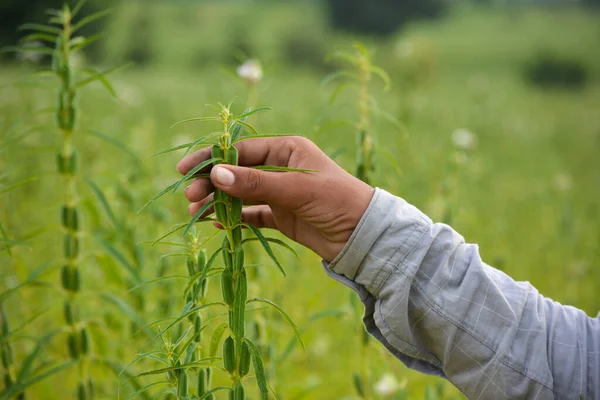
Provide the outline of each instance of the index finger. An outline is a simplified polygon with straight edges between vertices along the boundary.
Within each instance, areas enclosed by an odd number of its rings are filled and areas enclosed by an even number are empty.
[[[286,166],[295,147],[295,142],[299,137],[290,136],[288,137],[260,138],[252,138],[236,143],[235,146],[238,150],[239,154],[239,165],[244,166],[269,165]],[[197,165],[211,157],[211,146],[197,151],[187,156],[177,164],[177,168],[180,173],[184,175]]]

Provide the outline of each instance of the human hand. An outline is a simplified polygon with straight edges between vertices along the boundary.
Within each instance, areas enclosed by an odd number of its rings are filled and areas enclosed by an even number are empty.
[[[221,165],[211,168],[210,179],[196,179],[185,191],[186,198],[192,203],[188,209],[192,215],[205,204],[212,200],[215,187],[235,197],[242,198],[248,207],[243,209],[242,217],[244,221],[257,227],[277,229],[291,239],[311,249],[327,261],[332,261],[341,251],[353,232],[371,200],[374,189],[345,171],[308,139],[302,137],[251,138],[236,144],[239,154],[239,166]],[[211,157],[210,147],[197,151],[180,161],[177,166],[179,172],[184,175],[195,166]],[[256,165],[273,165],[299,169],[310,169],[318,172],[280,172],[264,171],[248,168]]]

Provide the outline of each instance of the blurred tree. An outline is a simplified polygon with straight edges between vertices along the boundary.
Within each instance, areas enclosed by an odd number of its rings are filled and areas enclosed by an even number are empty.
[[[331,23],[335,28],[358,33],[381,35],[388,35],[399,29],[405,23],[414,19],[439,17],[444,11],[448,0],[328,0],[328,6]]]

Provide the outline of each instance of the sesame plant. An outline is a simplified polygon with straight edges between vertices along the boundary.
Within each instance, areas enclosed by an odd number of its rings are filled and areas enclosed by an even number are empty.
[[[248,298],[248,265],[245,260],[244,246],[254,241],[259,242],[280,271],[285,275],[285,271],[270,245],[278,245],[293,251],[289,245],[278,239],[265,237],[260,230],[242,220],[243,201],[216,189],[213,198],[201,207],[187,223],[177,227],[174,231],[184,229],[183,236],[191,239],[191,253],[187,255],[187,265],[190,278],[184,292],[185,304],[183,312],[156,336],[163,340],[163,349],[160,353],[168,367],[147,372],[142,375],[167,373],[168,381],[172,386],[170,393],[181,399],[192,397],[202,399],[209,398],[219,391],[228,391],[230,399],[241,400],[246,399],[245,383],[250,377],[250,364],[254,366],[254,375],[261,399],[267,399],[269,391],[263,358],[257,345],[246,333],[247,316],[252,304],[261,303],[275,308],[289,323],[301,344],[302,342],[297,327],[285,311],[271,301],[260,297]],[[211,145],[211,158],[197,165],[178,181],[168,187],[148,202],[147,205],[168,192],[175,192],[185,182],[195,179],[208,177],[208,169],[219,164],[238,165],[238,151],[235,144],[248,139],[259,137],[286,136],[279,134],[259,134],[255,128],[246,121],[249,116],[269,109],[265,107],[249,109],[239,115],[234,115],[231,110],[232,102],[226,105],[209,106],[216,112],[216,116],[187,119],[179,122],[212,121],[220,124],[221,130],[203,136],[192,142],[161,151],[160,154],[184,148],[190,150],[199,145]],[[210,236],[208,240],[199,244],[195,237],[196,222],[217,222],[223,231],[221,246],[208,258],[200,249],[216,235]],[[202,346],[196,345],[201,339],[201,331],[206,327],[208,322],[219,317],[225,317],[225,321],[216,327],[211,338],[208,356],[201,351]],[[207,278],[219,275],[222,301],[205,302]],[[222,367],[218,369],[230,376],[231,385],[210,388],[210,378],[218,360],[222,361]],[[277,172],[295,172],[308,173],[313,171],[266,165],[252,168]],[[173,340],[169,340],[175,326],[187,319],[190,325]],[[189,388],[188,370],[194,370],[197,384],[195,391]],[[201,316],[209,307],[220,311],[217,315],[207,318]],[[255,236],[243,238],[242,229],[248,229]],[[220,255],[222,259],[223,267],[215,266]],[[215,219],[206,217],[214,211]],[[223,340],[221,352],[217,351]]]
[[[382,116],[397,126],[401,126],[394,117],[379,109],[376,99],[372,94],[372,86],[374,78],[378,78],[384,85],[384,90],[388,90],[391,83],[388,74],[381,68],[373,64],[373,53],[360,43],[354,43],[352,52],[335,52],[328,58],[340,62],[343,67],[324,78],[323,84],[335,83],[335,86],[330,96],[330,103],[333,104],[341,93],[348,88],[354,89],[355,113],[359,118],[354,121],[342,121],[343,124],[352,126],[356,133],[356,149],[354,173],[356,177],[371,185],[375,173],[377,141],[373,121],[374,117]],[[368,334],[361,323],[360,327],[359,342],[361,370],[353,373],[353,382],[356,394],[362,399],[369,399],[374,397],[373,383],[368,362],[367,351],[370,342]],[[350,303],[356,319],[360,319],[360,313],[361,305],[357,303],[355,294],[351,294]]]
[[[21,26],[19,30],[29,32],[21,40],[21,45],[11,47],[5,50],[18,52],[27,51],[51,56],[51,69],[42,69],[37,73],[56,76],[58,82],[57,99],[55,111],[55,122],[61,138],[61,145],[56,157],[56,165],[63,182],[64,201],[60,213],[60,221],[63,233],[63,265],[60,272],[60,283],[65,295],[63,315],[66,326],[65,330],[67,337],[66,346],[70,359],[78,364],[78,372],[77,395],[79,399],[94,398],[95,384],[89,373],[90,337],[86,321],[81,319],[79,295],[81,288],[82,235],[81,231],[77,177],[77,156],[74,140],[75,133],[82,130],[77,127],[79,109],[77,100],[80,90],[94,82],[99,82],[114,95],[114,90],[105,76],[117,69],[113,69],[103,72],[98,72],[92,69],[76,68],[73,63],[73,57],[100,38],[101,34],[88,37],[81,36],[80,31],[89,24],[105,16],[109,12],[106,10],[78,19],[86,0],[81,0],[73,7],[66,4],[60,9],[50,9],[46,11],[50,16],[47,24],[28,23]],[[45,44],[40,46],[30,46],[35,41]]]

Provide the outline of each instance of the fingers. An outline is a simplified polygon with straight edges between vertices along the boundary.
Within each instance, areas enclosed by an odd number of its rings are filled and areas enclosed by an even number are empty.
[[[188,206],[188,211],[190,215],[190,216],[194,216],[197,211],[207,203],[213,200],[214,196],[214,194],[210,194],[210,195],[199,201],[193,203]],[[202,218],[214,213],[214,207],[209,207],[206,211],[206,212],[201,215],[200,218]]]
[[[293,172],[283,173],[263,171],[250,168],[227,165],[219,165],[211,170],[211,180],[215,187],[235,197],[244,199],[244,203],[253,202],[263,202],[269,204],[277,204],[289,208],[296,208],[312,200],[317,180],[311,173],[301,173]]]
[[[188,201],[193,202],[199,202],[210,194],[214,191],[214,187],[212,183],[209,179],[196,179],[186,188],[184,194]]]
[[[308,140],[301,137],[291,136],[287,137],[263,138],[249,139],[236,143],[235,146],[238,150],[239,154],[239,164],[244,166],[267,165],[288,166],[289,161],[292,154],[296,149]],[[191,154],[184,158],[177,165],[178,172],[184,175],[197,165],[211,157],[211,148],[207,147]]]
[[[246,208],[242,209],[242,220],[256,227],[261,228],[278,229],[270,207],[265,205],[259,205]]]

